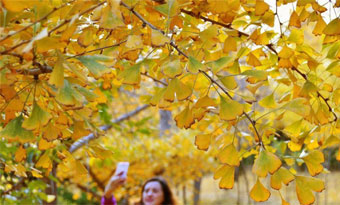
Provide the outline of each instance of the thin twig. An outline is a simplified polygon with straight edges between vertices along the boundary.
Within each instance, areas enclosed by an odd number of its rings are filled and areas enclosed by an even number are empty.
[[[147,74],[147,72],[143,73],[140,74],[143,75],[153,80],[154,81],[159,83],[165,86],[168,86],[168,84],[153,77]]]
[[[67,57],[66,59],[75,58],[73,57],[81,56],[88,53],[98,51],[104,50],[105,49],[114,47],[119,46],[127,41],[128,40],[123,40],[125,41],[122,41],[113,45],[107,46],[106,46],[99,48],[87,51],[81,52],[83,53],[75,54],[77,55]]]
[[[28,69],[22,69],[15,71],[19,74],[28,75],[32,75],[34,76],[39,75],[45,73],[51,73],[53,71],[52,67],[45,65],[47,66],[42,66],[45,68],[43,69],[38,68]]]
[[[149,107],[149,105],[144,105],[140,107],[138,107],[134,110],[123,115],[111,121],[111,124],[102,126],[99,129],[103,131],[106,131],[112,128],[112,124],[119,123],[135,115]],[[90,134],[80,139],[75,142],[70,146],[69,151],[71,153],[75,151],[81,147],[85,144],[94,139],[98,136],[93,133]]]
[[[3,105],[0,112],[1,113],[5,110],[12,100],[16,97],[26,88],[34,83],[36,81],[33,81],[31,82],[22,88],[18,91],[16,93],[12,98],[10,98],[8,102],[5,102],[7,103]]]

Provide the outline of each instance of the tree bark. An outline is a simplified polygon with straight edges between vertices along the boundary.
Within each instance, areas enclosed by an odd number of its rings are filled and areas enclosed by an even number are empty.
[[[44,180],[48,186],[45,190],[46,195],[54,195],[55,197],[55,199],[51,202],[49,203],[45,201],[42,203],[45,205],[57,205],[57,185],[55,181],[46,177],[45,176]],[[57,164],[56,162],[53,162],[52,166],[52,170],[51,173],[54,178],[56,178]]]
[[[184,205],[187,204],[186,193],[186,187],[184,184],[182,187],[182,197],[183,203]]]
[[[161,110],[159,111],[160,117],[159,127],[160,131],[160,136],[163,136],[166,130],[170,129],[171,127],[170,120],[171,122],[172,117],[171,112],[166,110]]]
[[[194,180],[194,184],[193,189],[194,187],[193,201],[193,205],[199,205],[200,196],[201,186],[202,179],[201,177],[199,178]]]

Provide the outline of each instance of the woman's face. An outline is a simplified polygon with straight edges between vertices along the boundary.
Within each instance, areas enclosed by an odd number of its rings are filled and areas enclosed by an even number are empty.
[[[146,205],[161,205],[164,200],[164,194],[160,183],[156,181],[152,181],[150,182],[149,182],[145,185],[143,193],[143,203]]]

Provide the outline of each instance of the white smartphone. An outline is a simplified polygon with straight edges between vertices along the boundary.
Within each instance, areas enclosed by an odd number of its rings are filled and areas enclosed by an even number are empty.
[[[127,177],[127,174],[129,166],[129,162],[119,162],[117,165],[116,172],[115,170],[115,175],[119,174],[119,173],[123,172],[123,174],[121,176],[125,178]]]

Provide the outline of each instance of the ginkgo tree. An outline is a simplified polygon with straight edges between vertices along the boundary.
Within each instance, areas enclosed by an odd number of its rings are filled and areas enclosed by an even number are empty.
[[[213,146],[218,148],[217,157],[222,166],[215,171],[214,179],[221,178],[220,188],[233,189],[235,170],[242,161],[252,155],[256,157],[252,170],[257,179],[249,194],[256,201],[267,201],[273,190],[279,190],[284,186],[295,180],[297,198],[301,204],[310,204],[315,201],[314,192],[321,192],[325,187],[323,181],[314,177],[323,171],[324,148],[340,146],[339,134],[340,122],[338,118],[340,99],[339,74],[340,24],[339,14],[340,1],[290,0],[265,1],[261,0],[203,0],[199,1],[183,0],[88,0],[57,0],[49,1],[1,0],[0,21],[0,79],[1,145],[6,151],[1,154],[1,173],[18,177],[16,181],[27,177],[32,186],[44,189],[46,184],[33,182],[35,178],[54,179],[56,169],[72,170],[81,173],[87,171],[82,163],[75,158],[70,148],[81,146],[98,137],[115,124],[103,117],[108,106],[120,101],[119,93],[124,91],[141,90],[140,102],[173,112],[177,127],[196,130],[195,144],[199,150],[209,150]],[[311,176],[304,176],[296,172],[294,166],[304,164]],[[94,145],[87,148],[89,152],[98,153],[103,149]],[[272,187],[265,187],[261,181],[268,176]],[[41,194],[36,196],[48,201],[48,196]],[[216,131],[216,127],[225,131],[224,135]],[[4,192],[10,194],[15,186]],[[340,150],[335,158],[340,161]],[[287,203],[282,196],[282,204]]]

